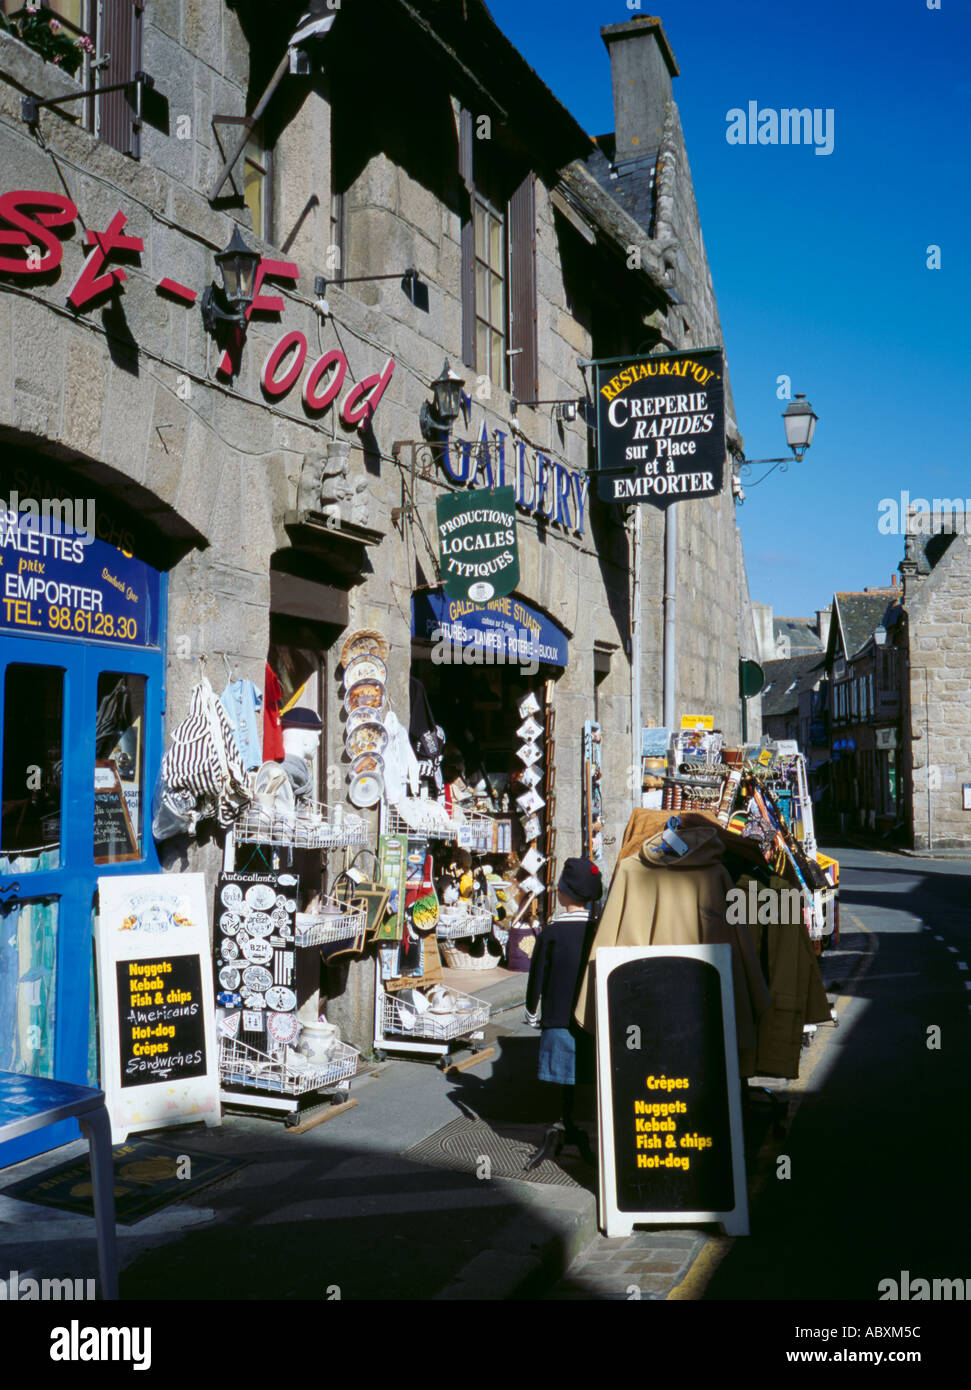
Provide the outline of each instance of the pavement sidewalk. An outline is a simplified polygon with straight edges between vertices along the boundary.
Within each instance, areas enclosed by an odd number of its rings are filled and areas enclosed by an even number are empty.
[[[358,1106],[298,1136],[273,1121],[228,1114],[220,1128],[157,1132],[165,1143],[245,1161],[227,1177],[131,1226],[118,1226],[121,1296],[126,1299],[365,1299],[666,1298],[684,1279],[717,1232],[668,1227],[638,1231],[625,1241],[607,1241],[596,1234],[596,1174],[571,1155],[561,1159],[562,1184],[537,1184],[488,1174],[488,1165],[431,1166],[403,1156],[408,1149],[463,1116],[481,1119],[500,1133],[540,1138],[558,1110],[559,1091],[535,1080],[538,1034],[523,1023],[526,976],[508,976],[475,991],[494,1007],[485,1042],[496,1047],[495,1056],[460,1074],[443,1074],[433,1064],[391,1059],[351,1084]],[[94,1278],[96,1263],[93,1219],[9,1198],[0,1191],[0,1276],[17,1269],[23,1278]],[[3,1171],[0,1188],[87,1152],[83,1141]],[[846,978],[857,945],[851,932],[838,952],[822,957],[827,984]],[[577,1117],[593,1135],[592,1095]],[[768,1105],[753,1130],[758,1149],[769,1121]]]

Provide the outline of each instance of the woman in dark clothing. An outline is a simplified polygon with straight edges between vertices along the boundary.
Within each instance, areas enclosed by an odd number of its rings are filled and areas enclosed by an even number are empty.
[[[543,929],[532,958],[526,997],[526,1022],[542,1029],[538,1071],[539,1080],[563,1086],[562,1120],[547,1136],[547,1141],[530,1166],[536,1166],[552,1147],[555,1154],[567,1143],[574,1145],[589,1164],[594,1162],[587,1135],[574,1124],[575,1084],[593,1081],[589,1037],[574,1024],[573,1013],[597,917],[596,905],[603,893],[602,877],[597,866],[587,858],[566,859],[557,888],[557,911]]]

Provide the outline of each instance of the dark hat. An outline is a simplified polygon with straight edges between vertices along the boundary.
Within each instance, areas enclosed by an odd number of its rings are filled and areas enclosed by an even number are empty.
[[[281,726],[283,730],[297,728],[306,730],[321,731],[323,726],[320,718],[314,711],[301,707],[295,707],[285,712],[281,717]]]
[[[599,867],[589,859],[584,857],[566,859],[557,885],[560,890],[581,902],[599,901],[603,892],[603,880]]]

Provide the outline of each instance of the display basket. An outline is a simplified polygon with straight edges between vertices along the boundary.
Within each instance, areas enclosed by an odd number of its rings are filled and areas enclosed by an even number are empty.
[[[438,944],[443,963],[448,969],[484,971],[497,968],[502,963],[502,955],[492,956],[486,948],[481,955],[475,955],[465,948],[469,944],[461,939],[457,941],[443,940]]]
[[[297,913],[295,924],[295,943],[299,948],[341,941],[357,937],[364,931],[366,923],[366,908],[358,908],[326,896],[322,901],[320,910],[314,913]]]
[[[252,843],[294,848],[319,849],[359,845],[368,844],[368,829],[364,818],[342,807],[333,808],[324,803],[312,802],[301,803],[293,812],[269,811],[255,801],[244,809],[234,824],[235,839],[240,843]]]
[[[409,1004],[396,995],[384,994],[382,1015],[383,1034],[401,1037],[444,1042],[478,1031],[488,1023],[490,1007],[487,1002],[452,990],[459,1002],[457,1012],[437,1015],[429,1010],[421,1015]]]
[[[440,803],[428,801],[424,809],[417,803],[411,817],[413,824],[395,807],[386,806],[383,816],[384,831],[388,834],[441,840],[452,843],[476,853],[491,852],[493,845],[494,832],[492,818],[476,811],[463,813],[461,819],[448,817]]]
[[[332,1056],[324,1067],[315,1067],[299,1072],[288,1067],[284,1058],[276,1058],[238,1040],[222,1037],[220,1041],[219,1054],[220,1080],[223,1088],[240,1087],[257,1091],[269,1091],[295,1096],[335,1085],[354,1076],[358,1070],[359,1052],[347,1043],[335,1042]]]
[[[489,908],[471,909],[459,905],[442,905],[439,910],[439,915],[436,932],[437,938],[441,941],[450,941],[459,938],[479,936],[489,932],[492,926],[492,914]]]

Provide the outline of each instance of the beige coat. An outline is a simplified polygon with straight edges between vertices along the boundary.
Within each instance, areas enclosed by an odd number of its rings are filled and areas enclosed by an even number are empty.
[[[600,947],[728,944],[731,948],[738,1048],[755,1049],[757,1020],[772,1002],[747,927],[726,922],[727,894],[734,886],[721,861],[725,846],[717,826],[704,824],[682,828],[678,833],[690,848],[683,857],[663,853],[659,834],[643,842],[639,852],[620,859],[594,940],[575,1012],[576,1021],[589,1032],[595,1031],[594,961]]]

